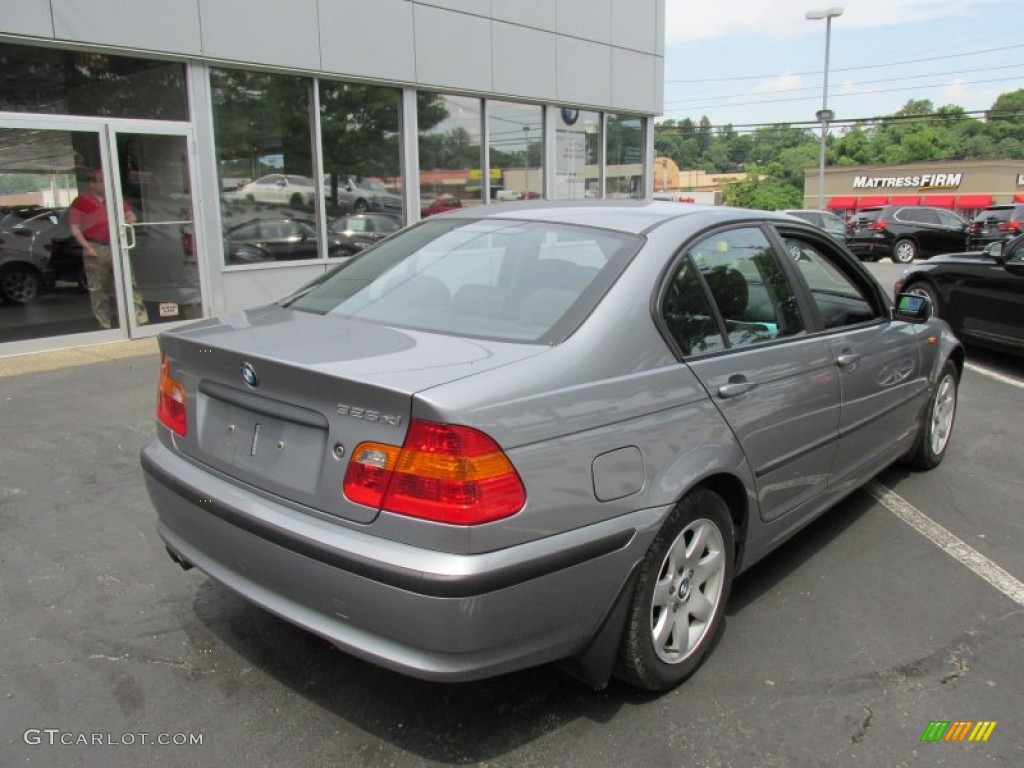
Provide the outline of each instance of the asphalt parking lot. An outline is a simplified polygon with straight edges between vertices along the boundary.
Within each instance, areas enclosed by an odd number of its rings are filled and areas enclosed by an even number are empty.
[[[945,463],[929,474],[890,469],[738,580],[732,594],[725,630],[710,661],[682,687],[661,696],[642,694],[618,683],[595,693],[549,666],[470,685],[442,685],[411,680],[358,661],[241,600],[195,570],[183,573],[164,553],[139,470],[138,452],[152,437],[157,360],[151,344],[124,345],[125,354],[82,358],[65,368],[58,353],[22,369],[0,359],[0,642],[5,651],[0,670],[0,765],[329,766],[798,766],[1023,765],[1024,514],[1019,435],[1024,425],[1024,362],[972,352],[962,386],[955,436]],[[996,722],[986,742],[921,742],[931,721]]]

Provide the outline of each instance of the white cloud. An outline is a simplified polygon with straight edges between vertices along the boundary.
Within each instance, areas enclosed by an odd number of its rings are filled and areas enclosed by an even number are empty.
[[[943,106],[949,104],[961,106],[968,110],[988,109],[1002,93],[1006,92],[1006,88],[996,87],[980,88],[976,85],[970,85],[962,78],[956,77],[942,91],[941,99],[935,99],[936,106]]]
[[[769,94],[789,92],[795,91],[801,89],[804,85],[804,79],[799,75],[789,73],[785,73],[781,75],[759,81],[753,86],[747,90],[744,96],[748,96],[752,94]]]
[[[788,39],[812,32],[815,27],[804,18],[805,11],[838,7],[845,9],[841,20],[834,22],[850,27],[886,27],[938,18],[973,15],[995,11],[991,7],[1015,4],[1020,0],[721,0],[717,2],[701,2],[697,0],[666,0],[666,42],[670,45],[706,40],[738,37],[749,34],[776,39]]]

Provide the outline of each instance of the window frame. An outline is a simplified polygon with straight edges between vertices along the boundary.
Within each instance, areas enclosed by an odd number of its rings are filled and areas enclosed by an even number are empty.
[[[817,335],[841,333],[849,329],[865,327],[882,322],[889,322],[892,318],[892,305],[890,299],[875,279],[859,260],[843,251],[835,241],[821,233],[785,222],[766,222],[764,226],[770,231],[770,236],[776,249],[788,255],[784,240],[788,237],[798,238],[808,242],[828,260],[830,264],[851,281],[869,301],[876,315],[872,320],[836,327],[827,327],[821,315],[809,284],[797,265],[789,258],[784,259],[784,268],[790,275],[790,279],[796,283],[803,302],[812,321],[813,328],[808,329],[808,335]]]
[[[802,279],[797,281],[782,243],[769,222],[755,219],[735,222],[702,230],[689,238],[676,250],[663,272],[653,295],[652,310],[654,322],[663,338],[679,360],[683,361],[708,358],[802,340],[819,332],[821,325],[819,316],[809,300],[809,295]],[[705,240],[727,232],[742,229],[751,229],[760,232],[775,255],[784,276],[792,289],[804,326],[803,332],[773,338],[747,345],[730,346],[725,320],[704,276],[691,255],[694,246]],[[722,339],[722,347],[713,351],[685,354],[669,328],[663,313],[664,306],[673,280],[682,268],[685,261],[697,275],[706,303],[711,309]],[[823,238],[832,238],[821,231]],[[794,226],[802,232],[804,227]]]
[[[848,255],[832,237],[812,224],[777,220],[762,219],[758,221],[737,221],[724,226],[709,228],[696,233],[679,246],[667,263],[652,295],[652,316],[660,335],[680,362],[709,358],[790,343],[796,343],[809,338],[835,335],[881,323],[892,321],[892,302],[871,274],[856,258]],[[756,227],[763,232],[776,255],[786,278],[793,289],[805,326],[805,332],[779,337],[750,345],[729,346],[723,318],[706,282],[690,255],[691,248],[702,240],[730,230]],[[871,320],[832,328],[826,326],[807,281],[789,256],[785,243],[786,236],[800,238],[811,244],[828,259],[829,263],[863,292],[876,314]],[[722,339],[722,347],[713,351],[685,354],[667,324],[663,312],[672,282],[685,262],[696,271],[705,300],[711,308]]]

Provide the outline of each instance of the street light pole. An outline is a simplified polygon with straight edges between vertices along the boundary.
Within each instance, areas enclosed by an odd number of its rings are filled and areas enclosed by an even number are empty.
[[[826,147],[828,124],[834,117],[834,113],[827,108],[830,41],[831,23],[833,18],[842,15],[844,9],[840,7],[833,7],[825,10],[809,11],[805,13],[805,20],[826,20],[825,58],[824,63],[823,95],[822,108],[816,115],[821,124],[820,156],[819,161],[819,209],[824,210],[826,206],[824,197],[825,177]]]

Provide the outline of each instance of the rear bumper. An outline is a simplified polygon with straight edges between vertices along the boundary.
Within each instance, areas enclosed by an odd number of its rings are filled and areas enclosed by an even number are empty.
[[[491,553],[470,556],[432,551],[378,538],[361,530],[291,508],[246,490],[194,465],[155,440],[141,454],[147,489],[159,516],[159,534],[174,554],[265,609],[328,640],[355,656],[413,676],[435,680],[462,681],[482,678],[575,655],[585,649],[610,610],[636,562],[642,558],[668,509],[645,510],[581,529]]]

